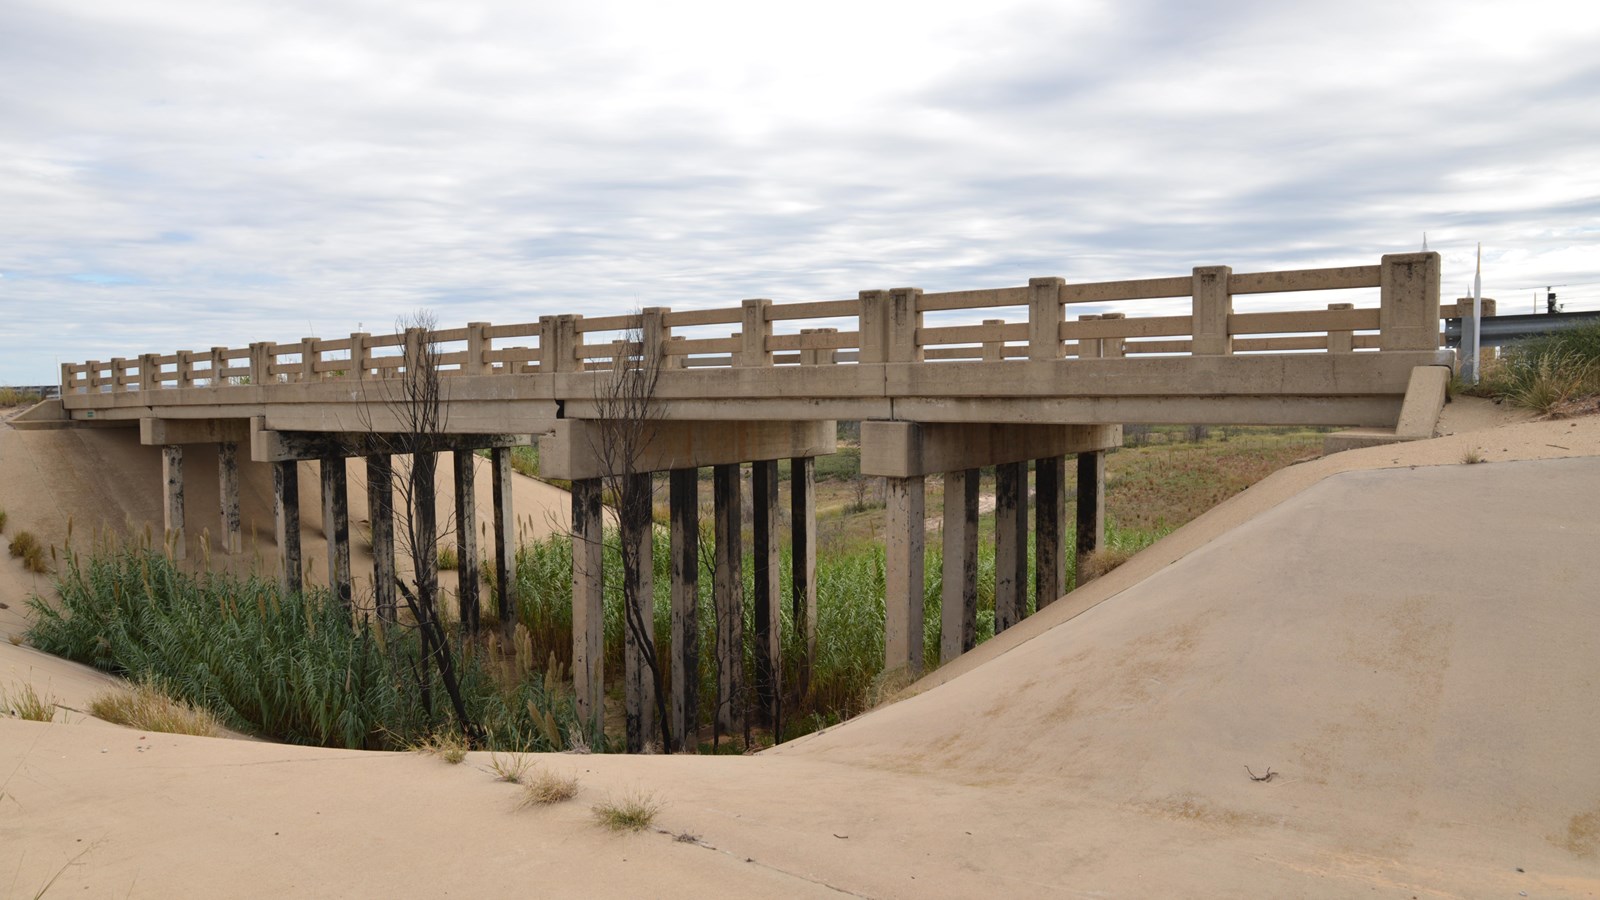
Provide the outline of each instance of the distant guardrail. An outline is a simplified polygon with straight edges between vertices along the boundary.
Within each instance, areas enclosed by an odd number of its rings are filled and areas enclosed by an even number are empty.
[[[1486,347],[1498,347],[1515,341],[1549,334],[1567,329],[1600,323],[1600,310],[1590,311],[1500,316],[1486,315],[1481,319],[1480,332],[1482,345]],[[1471,320],[1460,317],[1445,318],[1445,339],[1447,347],[1458,349],[1461,345],[1464,325]]]

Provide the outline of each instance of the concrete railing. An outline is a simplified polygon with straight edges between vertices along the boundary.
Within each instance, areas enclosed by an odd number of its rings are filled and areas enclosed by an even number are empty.
[[[259,385],[381,378],[399,373],[425,343],[444,374],[476,376],[588,371],[608,368],[618,352],[659,347],[667,369],[765,366],[975,361],[1090,359],[1161,355],[1215,356],[1237,354],[1427,350],[1440,347],[1439,320],[1458,311],[1438,303],[1439,257],[1433,253],[1386,255],[1378,265],[1236,274],[1227,266],[1195,268],[1189,276],[1075,284],[1056,278],[1034,278],[1026,286],[932,293],[913,288],[862,292],[856,299],[787,303],[748,299],[736,307],[677,311],[657,307],[622,316],[544,316],[536,323],[501,325],[474,322],[460,328],[318,339],[159,353],[61,366],[63,396],[247,384]],[[1376,288],[1376,305],[1337,303],[1322,308],[1271,312],[1234,312],[1234,297]],[[1117,311],[1071,314],[1080,304],[1112,305],[1187,299],[1188,314],[1139,316]]]

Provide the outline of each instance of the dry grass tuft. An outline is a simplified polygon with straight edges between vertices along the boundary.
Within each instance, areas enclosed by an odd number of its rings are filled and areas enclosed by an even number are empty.
[[[1093,579],[1105,575],[1128,561],[1135,551],[1125,547],[1112,547],[1096,550],[1081,562],[1078,575],[1078,584],[1082,585]]]
[[[526,754],[512,754],[504,757],[496,753],[491,755],[490,767],[497,780],[512,783],[521,784],[528,769],[532,766],[532,760]]]
[[[614,832],[639,832],[652,825],[663,804],[650,793],[641,789],[635,789],[618,798],[609,798],[604,802],[592,808],[596,821],[602,826]]]
[[[1462,452],[1461,461],[1462,464],[1471,465],[1481,463],[1485,461],[1484,457],[1477,448],[1468,448]]]
[[[466,737],[459,732],[447,728],[440,730],[407,748],[413,751],[437,757],[452,765],[461,763],[466,757],[469,747]]]
[[[459,566],[459,558],[455,547],[447,545],[439,548],[437,556],[437,568],[441,571],[449,571],[456,570]]]
[[[42,399],[38,391],[25,391],[9,386],[0,386],[0,407],[10,407],[37,403]]]
[[[171,696],[154,684],[142,683],[126,688],[113,689],[94,698],[90,705],[90,714],[103,720],[143,730],[167,733],[201,736],[219,736],[222,732],[222,725],[210,711]]]
[[[0,707],[10,714],[25,720],[41,722],[52,722],[56,706],[55,698],[47,693],[41,697],[30,684],[23,682],[10,691],[0,688]]]
[[[574,776],[558,775],[547,770],[542,770],[525,785],[523,795],[519,805],[523,807],[545,805],[550,805],[570,800],[576,796],[578,789],[578,779]]]
[[[21,531],[12,537],[8,547],[11,556],[22,560],[24,567],[31,572],[44,573],[48,571],[48,567],[44,560],[44,547],[32,533],[27,531]]]

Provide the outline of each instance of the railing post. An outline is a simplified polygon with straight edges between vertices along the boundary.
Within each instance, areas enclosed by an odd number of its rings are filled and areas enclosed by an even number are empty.
[[[139,356],[139,390],[158,390],[161,386],[161,367],[157,362],[157,354],[147,353]]]
[[[772,334],[772,325],[766,314],[772,301],[768,299],[747,299],[742,301],[743,319],[741,337],[741,347],[736,364],[741,367],[762,366],[772,366],[772,354],[767,345],[767,338]]]
[[[111,361],[111,393],[121,392],[126,387],[125,380],[127,365],[125,358],[113,357]]]
[[[1030,360],[1056,360],[1064,358],[1064,345],[1060,335],[1063,318],[1063,308],[1060,298],[1061,289],[1065,280],[1056,276],[1029,279],[1029,349],[1028,356]]]
[[[924,351],[918,342],[917,332],[922,326],[923,315],[917,308],[917,303],[923,292],[920,288],[897,288],[890,292],[885,351],[887,362],[898,363],[921,362],[924,358]]]
[[[96,360],[91,360],[86,363],[85,381],[86,379],[86,391],[89,393],[98,393],[102,383],[101,378],[101,370],[102,364]]]
[[[688,358],[683,353],[664,354],[660,365],[664,369],[679,370],[687,368]],[[684,336],[674,335],[669,335],[665,347],[684,340]]]
[[[273,355],[274,344],[270,342],[254,342],[249,345],[250,355],[250,380],[253,385],[264,385],[270,383],[272,378],[270,368]]]
[[[1328,335],[1328,344],[1327,349],[1329,353],[1348,353],[1353,352],[1353,332],[1349,330],[1329,330]],[[1333,311],[1350,310],[1356,308],[1354,303],[1332,303],[1327,306],[1328,310]]]
[[[641,358],[645,366],[655,365],[658,370],[667,368],[665,352],[666,344],[671,338],[671,329],[665,325],[665,315],[671,311],[667,307],[651,307],[641,310]]]
[[[583,371],[583,361],[577,357],[579,336],[577,324],[581,317],[576,315],[541,316],[539,371],[543,374]]]
[[[1101,358],[1123,358],[1125,351],[1125,337],[1105,337],[1099,340],[1100,354]],[[1121,320],[1126,318],[1126,314],[1119,312],[1103,313],[1099,318],[1103,321],[1110,320]]]
[[[490,323],[482,322],[473,322],[467,324],[467,359],[462,368],[462,375],[492,375],[492,364],[487,359],[487,355],[492,349],[492,341],[488,334]]]
[[[1380,317],[1379,350],[1436,350],[1438,346],[1441,255],[1435,252],[1384,255],[1381,260]]]
[[[999,340],[991,340],[983,342],[982,351],[982,360],[987,362],[1004,360],[1004,342]],[[982,324],[986,326],[1004,325],[1005,321],[1001,319],[983,319]]]
[[[318,339],[314,337],[303,337],[300,343],[301,368],[298,380],[302,382],[312,382],[317,380],[316,364],[320,354],[317,347]]]
[[[1231,296],[1229,284],[1231,267],[1226,266],[1194,267],[1192,274],[1193,284],[1192,291],[1193,315],[1191,353],[1196,356],[1227,355],[1232,354],[1232,341],[1228,326],[1228,318],[1231,314]]]
[[[196,355],[193,351],[181,350],[176,353],[177,362],[176,367],[176,387],[185,388],[193,386],[195,380],[193,366]]]
[[[424,343],[425,329],[418,327],[411,327],[404,330],[403,359],[404,369],[408,374],[419,371],[426,364]]]
[[[369,348],[370,333],[357,332],[350,335],[351,348],[350,353],[350,367],[344,376],[348,379],[360,380],[365,379],[367,372],[367,356]]]
[[[227,368],[227,361],[224,355],[227,348],[219,346],[210,347],[210,373],[209,386],[214,387],[225,385],[225,380],[221,373]]]
[[[889,324],[889,292],[880,290],[859,291],[860,309],[858,315],[859,350],[858,364],[880,364],[887,361],[888,328]]]
[[[63,397],[74,391],[74,373],[75,365],[68,363],[60,364],[60,392]]]
[[[1097,359],[1102,358],[1104,345],[1101,339],[1095,338],[1087,338],[1079,336],[1077,343],[1077,355],[1079,359]],[[1100,314],[1083,314],[1079,316],[1078,321],[1097,321],[1101,319]]]

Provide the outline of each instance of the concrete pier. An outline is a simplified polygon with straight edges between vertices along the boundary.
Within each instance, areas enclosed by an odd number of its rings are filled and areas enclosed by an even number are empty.
[[[885,672],[903,668],[914,676],[923,670],[924,620],[925,512],[925,484],[922,476],[886,479],[885,590],[885,635],[886,649]]]
[[[1063,548],[1065,516],[1065,458],[1060,455],[1035,460],[1035,524],[1034,531],[1035,553],[1035,609],[1042,609],[1066,592],[1066,569]]]
[[[469,635],[478,633],[481,626],[481,606],[479,592],[480,573],[477,536],[475,478],[475,455],[471,449],[458,447],[452,453],[458,588],[458,600],[461,626]]]
[[[744,712],[743,640],[742,515],[742,488],[738,464],[716,465],[713,472],[714,529],[716,542],[713,593],[713,603],[717,618],[715,655],[718,673],[715,719],[719,732],[732,735],[741,726]]]
[[[796,675],[798,695],[803,696],[808,692],[817,651],[816,516],[815,459],[807,457],[791,459],[791,549],[792,623],[802,642],[803,652]]]
[[[162,447],[164,494],[164,540],[173,558],[179,560],[186,559],[184,478],[183,473],[183,448],[177,444]]]
[[[275,535],[280,557],[280,588],[287,597],[298,594],[303,590],[302,575],[303,563],[301,553],[301,529],[299,509],[299,492],[298,463],[293,460],[273,462]]]
[[[775,730],[780,725],[781,657],[780,553],[778,539],[778,470],[777,461],[751,462],[752,508],[753,512],[752,535],[754,579],[755,692],[759,723]]]
[[[495,583],[498,589],[496,611],[504,636],[510,638],[514,632],[518,612],[515,561],[518,540],[512,489],[513,475],[511,460],[512,448],[498,447],[491,449],[494,559]]]
[[[624,623],[623,635],[624,695],[626,742],[629,752],[640,752],[658,739],[656,685],[650,664],[655,660],[653,550],[653,531],[651,495],[652,479],[648,473],[625,475],[622,480],[620,539],[622,543]]]
[[[700,567],[699,550],[699,473],[697,469],[674,469],[669,476],[670,536],[671,556],[671,735],[684,748],[695,747],[699,718],[699,613],[698,600]]]
[[[329,589],[339,601],[348,608],[352,602],[351,560],[350,555],[346,464],[344,458],[331,458],[320,461],[323,516],[323,528],[326,541]]]
[[[943,557],[941,639],[941,662],[947,662],[972,649],[976,643],[978,537],[980,469],[968,469],[944,474]]]
[[[589,741],[598,741],[603,732],[603,638],[604,626],[603,603],[603,516],[600,478],[578,480],[572,483],[571,502],[573,569],[573,670],[578,718]]]
[[[367,493],[372,544],[374,605],[379,618],[386,622],[396,622],[397,602],[392,457],[387,454],[374,454],[366,458]]]
[[[230,440],[217,443],[219,503],[219,541],[223,551],[231,555],[240,554],[243,549],[240,503],[239,471],[237,455],[238,443]]]

